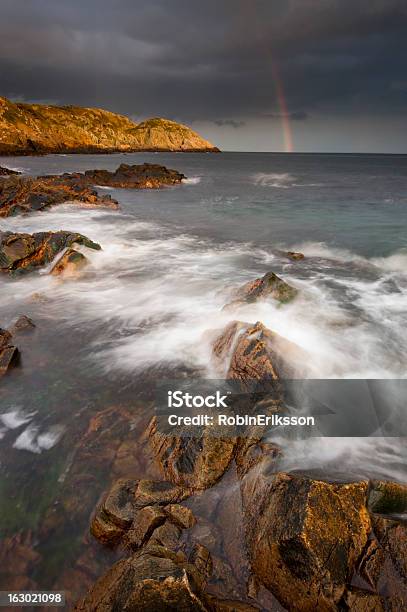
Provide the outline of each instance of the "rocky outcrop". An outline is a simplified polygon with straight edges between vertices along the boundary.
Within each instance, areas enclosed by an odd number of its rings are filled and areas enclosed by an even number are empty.
[[[7,274],[14,276],[30,272],[51,263],[56,256],[64,250],[75,244],[79,244],[91,249],[100,250],[101,248],[99,244],[93,242],[83,235],[60,230],[59,232],[41,232],[33,234],[29,234],[6,232],[0,232],[0,271]]]
[[[87,171],[82,175],[77,175],[82,179],[87,180],[96,185],[113,187],[114,188],[134,188],[138,189],[155,188],[159,188],[170,185],[178,184],[186,177],[176,170],[168,169],[163,165],[145,163],[140,165],[135,165],[121,164],[114,173],[107,170],[93,170]]]
[[[53,153],[81,153],[125,151],[218,151],[218,149],[189,128],[176,122],[158,118],[152,119],[136,124],[127,117],[100,109],[69,106],[56,106],[36,104],[15,103],[0,96],[0,155],[23,155]]]
[[[146,164],[132,165],[122,164],[113,172],[106,170],[90,170],[83,173],[79,173],[19,178],[13,177],[0,181],[0,217],[7,217],[25,213],[41,211],[57,204],[69,203],[92,208],[97,207],[118,208],[118,202],[109,195],[98,193],[94,186],[107,186],[115,188],[140,189],[156,189],[181,183],[184,175],[176,171],[157,164]]]
[[[31,178],[12,177],[0,181],[0,217],[6,217],[44,210],[54,205],[66,203],[74,203],[78,205],[89,207],[106,207],[114,209],[118,209],[118,203],[108,195],[99,195],[96,189],[92,187],[91,182],[74,175],[60,175]]]
[[[4,167],[0,166],[0,177],[5,176],[17,175],[21,174],[20,172]]]
[[[280,473],[272,477],[265,476],[259,472],[251,472],[245,478],[242,485],[243,506],[246,520],[246,539],[253,570],[257,577],[289,609],[294,611],[335,610],[343,596],[357,561],[364,549],[371,529],[370,520],[366,505],[368,483],[333,484],[315,480],[304,476]]]
[[[250,281],[232,293],[232,301],[225,306],[226,310],[240,305],[253,303],[260,300],[271,298],[283,304],[290,302],[297,296],[298,290],[291,286],[273,272],[268,272],[263,277]]]

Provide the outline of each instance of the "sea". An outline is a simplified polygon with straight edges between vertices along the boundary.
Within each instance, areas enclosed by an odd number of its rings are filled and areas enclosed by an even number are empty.
[[[22,357],[20,368],[2,380],[0,387],[0,539],[29,531],[39,544],[43,559],[30,571],[42,588],[49,588],[74,562],[67,552],[74,540],[82,547],[84,530],[89,521],[89,508],[82,513],[69,506],[64,483],[83,482],[92,474],[92,455],[101,451],[97,446],[84,460],[83,443],[96,417],[114,408],[126,411],[139,455],[135,459],[139,477],[148,477],[153,472],[143,459],[141,424],[153,413],[153,385],[168,374],[211,376],[209,330],[221,329],[232,320],[259,322],[305,350],[307,377],[318,379],[374,379],[398,380],[407,378],[407,155],[227,153],[216,154],[190,153],[151,153],[96,155],[57,155],[1,158],[1,164],[29,175],[54,174],[98,168],[113,170],[121,164],[158,163],[182,172],[187,177],[181,185],[155,190],[99,189],[120,201],[120,210],[88,209],[73,205],[57,206],[44,212],[0,220],[0,231],[35,232],[62,229],[81,233],[103,246],[101,251],[86,251],[90,264],[80,279],[63,281],[42,271],[16,280],[0,277],[0,326],[7,329],[19,314],[26,314],[37,324],[34,332],[17,338]],[[317,438],[289,443],[281,469],[325,470],[406,481],[406,438],[368,438]],[[233,311],[222,309],[231,290],[272,270],[300,291],[297,300],[283,306],[271,300],[243,306]],[[95,503],[112,476],[98,467],[93,483]],[[67,521],[50,534],[50,509],[63,507]],[[305,259],[293,263],[286,251],[302,252]],[[76,480],[69,480],[73,468]]]

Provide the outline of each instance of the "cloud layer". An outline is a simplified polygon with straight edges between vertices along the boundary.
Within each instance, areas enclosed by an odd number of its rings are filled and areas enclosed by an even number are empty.
[[[297,123],[312,124],[311,119],[321,117],[328,121],[344,117],[399,117],[404,120],[407,89],[405,84],[407,8],[405,0],[219,0],[152,0],[145,2],[134,0],[35,0],[1,0],[0,53],[1,95],[28,100],[46,100],[104,107],[137,117],[161,115],[187,122],[211,123],[239,134],[254,121],[274,121],[284,114]],[[286,108],[281,107],[281,93],[285,99]]]

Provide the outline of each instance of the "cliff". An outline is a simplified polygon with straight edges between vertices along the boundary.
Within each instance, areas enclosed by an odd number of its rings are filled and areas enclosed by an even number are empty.
[[[19,155],[49,153],[81,153],[127,151],[219,151],[214,146],[188,127],[166,119],[158,118],[149,119],[139,124],[132,122],[128,117],[100,109],[69,106],[53,106],[36,104],[16,103],[0,96],[0,155]]]

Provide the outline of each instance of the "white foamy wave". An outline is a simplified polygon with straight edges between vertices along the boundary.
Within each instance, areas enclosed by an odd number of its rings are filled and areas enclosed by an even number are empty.
[[[293,186],[293,182],[295,181],[295,177],[288,173],[256,173],[253,178],[255,184],[260,186],[280,188],[288,188]]]
[[[195,185],[200,183],[202,177],[200,176],[192,176],[194,177],[190,177],[183,179],[182,183],[186,185]]]
[[[403,251],[400,251],[387,257],[377,258],[373,258],[371,261],[377,266],[385,270],[397,272],[402,272],[407,274],[407,252]]]
[[[36,454],[40,453],[44,450],[49,450],[58,442],[62,435],[64,430],[62,426],[56,425],[52,427],[46,432],[39,433],[39,429],[36,425],[31,424],[18,436],[12,447],[21,450],[26,450]]]
[[[14,429],[18,428],[27,423],[31,421],[35,414],[35,412],[29,413],[24,413],[20,408],[16,408],[8,412],[0,415],[0,420],[7,429]]]

